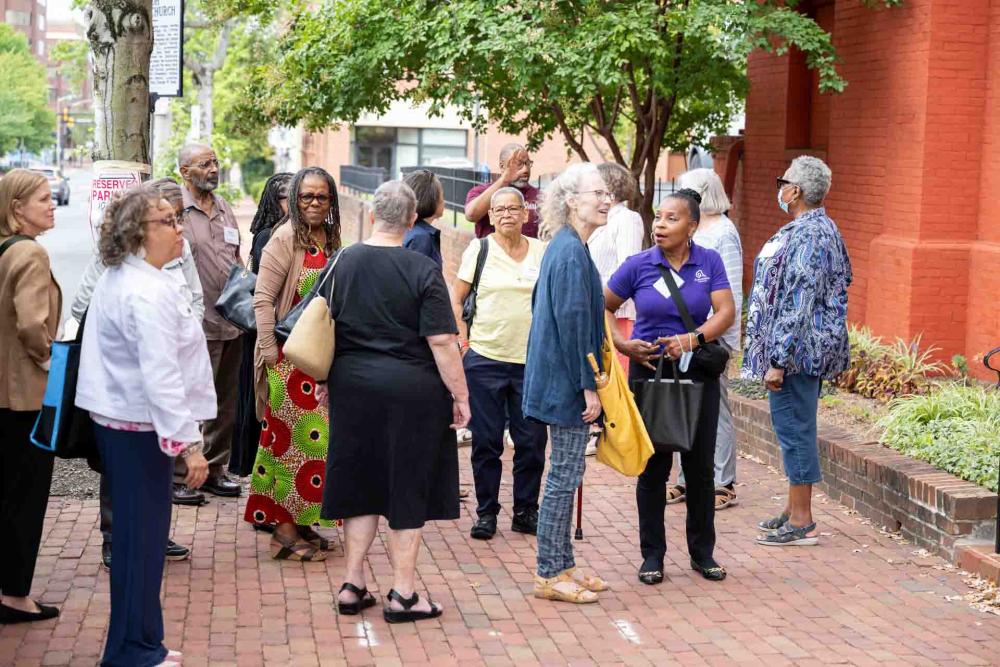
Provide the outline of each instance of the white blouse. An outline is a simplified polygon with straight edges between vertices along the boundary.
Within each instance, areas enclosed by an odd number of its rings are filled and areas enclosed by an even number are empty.
[[[152,424],[161,442],[192,443],[202,441],[198,422],[216,418],[216,396],[206,341],[200,321],[178,283],[164,270],[158,269],[134,255],[129,255],[121,265],[109,268],[98,280],[90,303],[83,337],[76,400],[76,406],[110,420]],[[180,449],[175,446],[164,452],[174,456]]]
[[[631,211],[625,203],[619,203],[612,207],[608,214],[607,224],[594,231],[588,241],[587,246],[601,278],[602,286],[606,287],[609,279],[628,257],[641,252],[643,240],[643,225],[641,217],[637,212]],[[635,308],[631,299],[624,302],[615,315],[619,318],[635,319]]]

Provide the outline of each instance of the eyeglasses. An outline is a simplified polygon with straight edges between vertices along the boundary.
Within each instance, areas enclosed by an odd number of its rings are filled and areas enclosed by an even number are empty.
[[[212,167],[218,168],[220,165],[219,161],[214,158],[212,159],[203,161],[198,163],[194,165],[199,169],[208,169]]]
[[[529,159],[525,159],[518,162],[517,162],[515,166],[519,167],[525,167],[531,168],[533,165],[533,161]]]
[[[332,198],[329,196],[324,194],[300,193],[298,197],[299,202],[308,206],[315,202],[322,206],[330,203]]]
[[[171,227],[175,229],[179,228],[181,224],[176,215],[170,215],[169,217],[161,218],[142,219],[141,221],[145,223],[154,223]]]
[[[606,200],[610,202],[615,202],[617,198],[615,194],[604,190],[593,190],[591,191],[585,191],[577,192],[576,195],[589,194],[594,194],[598,200]]]
[[[496,216],[502,217],[507,214],[515,216],[524,211],[524,207],[517,205],[511,206],[500,206],[492,208],[491,210]]]
[[[779,176],[776,180],[777,189],[780,190],[784,187],[788,185],[793,185],[797,186],[797,184],[795,183],[780,177]]]

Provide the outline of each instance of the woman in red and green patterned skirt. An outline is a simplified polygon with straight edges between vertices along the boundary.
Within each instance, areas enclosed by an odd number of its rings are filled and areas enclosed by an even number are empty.
[[[296,174],[289,187],[289,211],[287,219],[276,227],[262,254],[254,301],[258,337],[255,353],[255,380],[258,418],[262,420],[261,440],[254,466],[245,520],[254,524],[274,526],[271,547],[272,558],[313,561],[324,560],[330,544],[311,527],[320,522],[320,510],[325,476],[329,426],[327,401],[316,380],[294,367],[283,355],[274,335],[274,324],[309,292],[328,260],[340,248],[340,222],[335,180],[323,168],[309,167]]]

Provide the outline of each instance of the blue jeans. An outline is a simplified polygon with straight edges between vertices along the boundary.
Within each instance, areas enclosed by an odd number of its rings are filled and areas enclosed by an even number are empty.
[[[494,360],[481,355],[470,349],[464,355],[463,364],[468,385],[472,415],[469,425],[472,436],[471,460],[478,504],[477,516],[497,515],[500,510],[499,496],[502,468],[501,458],[504,448],[504,428],[509,414],[509,426],[514,445],[513,468],[513,513],[537,509],[542,475],[544,470],[547,435],[545,425],[526,419],[521,410],[523,395],[524,365]]]
[[[574,494],[582,481],[585,468],[585,449],[590,436],[590,425],[568,427],[550,426],[550,465],[539,515],[537,534],[537,574],[544,578],[551,578],[575,566],[571,537]]]
[[[817,484],[822,478],[819,461],[817,435],[817,418],[818,402],[822,381],[821,377],[799,374],[785,375],[781,391],[768,393],[772,425],[781,448],[784,468],[790,485]]]

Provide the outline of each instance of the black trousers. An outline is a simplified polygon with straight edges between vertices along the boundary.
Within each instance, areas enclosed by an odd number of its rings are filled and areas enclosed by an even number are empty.
[[[720,400],[719,381],[717,377],[707,377],[691,367],[688,373],[681,374],[682,378],[703,382],[704,390],[697,426],[696,437],[691,451],[680,456],[682,469],[686,480],[686,533],[689,555],[700,564],[712,560],[716,538],[714,524],[714,459]],[[671,452],[657,452],[648,460],[646,468],[637,480],[636,495],[639,518],[640,546],[643,559],[663,561],[667,547],[665,526],[666,486],[671,470],[673,456]],[[630,366],[630,379],[642,379],[653,377],[654,372],[633,362]]]
[[[523,395],[524,365],[493,360],[478,354],[470,349],[465,354],[463,364],[470,394],[472,446],[471,460],[478,504],[477,516],[497,515],[500,509],[499,496],[502,468],[501,458],[504,448],[504,429],[509,416],[509,426],[514,445],[513,468],[513,512],[538,508],[538,500],[545,459],[547,432],[545,425],[527,420],[521,410]]]
[[[25,597],[29,595],[38,553],[52,476],[54,456],[29,443],[30,434],[38,415],[38,411],[15,411],[0,407],[0,534],[5,542],[0,550],[0,593],[6,596]]]

